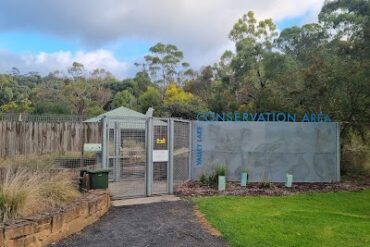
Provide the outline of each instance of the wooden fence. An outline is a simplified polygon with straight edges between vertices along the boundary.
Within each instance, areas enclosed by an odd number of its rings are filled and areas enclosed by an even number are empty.
[[[30,122],[8,121],[0,121],[0,158],[10,157],[18,155],[55,153],[62,152],[80,152],[84,143],[101,143],[101,138],[100,123],[66,122]]]

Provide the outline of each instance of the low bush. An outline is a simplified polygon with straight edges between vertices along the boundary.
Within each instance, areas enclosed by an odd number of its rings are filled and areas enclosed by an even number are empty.
[[[265,181],[258,182],[257,187],[261,189],[272,189],[276,187],[272,181],[265,180]]]
[[[346,138],[342,140],[341,159],[341,171],[343,175],[370,175],[370,130],[366,130],[362,135],[358,133],[351,131]]]
[[[226,169],[225,165],[218,165],[215,170],[215,174],[218,176],[216,177],[221,176],[225,176],[226,174]]]
[[[203,185],[208,185],[209,181],[208,175],[204,173],[202,173],[199,178],[199,182]]]
[[[39,170],[31,169],[28,167],[2,167],[0,175],[0,223],[15,218],[22,217],[55,207],[60,207],[71,200],[77,197],[79,194],[77,187],[73,182],[71,174],[62,171],[48,170]]]
[[[267,172],[264,172],[263,176],[262,177],[260,182],[258,182],[257,187],[261,189],[270,189],[268,188],[272,189],[276,187],[272,181],[270,180]]]
[[[243,166],[242,171],[242,173],[248,173],[248,169],[247,166]]]
[[[0,221],[4,221],[15,218],[24,214],[28,214],[28,210],[36,207],[35,202],[38,202],[40,200],[39,196],[37,192],[40,185],[39,180],[43,179],[39,176],[29,176],[29,173],[24,170],[19,170],[21,169],[14,170],[10,168],[6,168],[2,170],[2,178],[0,184]]]
[[[214,167],[212,171],[209,173],[205,173],[207,172],[202,173],[199,178],[199,182],[203,185],[215,188],[217,188],[218,184],[218,176],[225,176],[226,174],[226,169],[225,165],[219,165],[215,167]]]

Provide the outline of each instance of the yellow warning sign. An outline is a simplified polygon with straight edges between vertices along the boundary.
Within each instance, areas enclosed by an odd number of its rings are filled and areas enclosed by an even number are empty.
[[[164,138],[157,138],[156,141],[157,144],[166,144],[166,139]]]

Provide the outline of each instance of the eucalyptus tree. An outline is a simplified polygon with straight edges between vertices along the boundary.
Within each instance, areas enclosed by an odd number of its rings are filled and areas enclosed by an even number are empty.
[[[157,83],[163,88],[167,86],[170,82],[181,83],[181,76],[183,75],[184,71],[188,69],[190,65],[183,61],[184,56],[182,51],[179,50],[175,45],[169,44],[158,43],[149,49],[150,53],[144,57],[147,64],[148,69],[153,82]]]
[[[268,90],[269,78],[266,77],[266,59],[273,54],[273,41],[277,34],[275,25],[271,19],[267,19],[258,21],[252,11],[247,12],[249,13],[243,15],[234,25],[229,34],[229,38],[235,42],[235,54],[226,54],[232,58],[230,65],[234,75],[229,79],[229,83],[232,94],[234,94],[237,100],[239,105],[247,105],[254,110],[261,110],[268,107],[264,105],[265,96]]]
[[[336,63],[332,64],[335,70],[333,74],[338,88],[338,99],[337,103],[339,107],[337,114],[339,119],[349,123],[354,123],[354,126],[364,126],[358,123],[370,123],[370,0],[337,0],[328,2],[324,5],[319,15],[319,21],[330,33],[331,40],[328,49],[330,53],[337,55]],[[341,132],[345,135],[348,125],[345,125]]]
[[[307,63],[311,57],[312,52],[316,51],[324,47],[328,42],[329,35],[326,29],[321,25],[317,23],[313,23],[309,24],[306,24],[301,27],[295,26],[284,29],[279,35],[279,36],[274,42],[274,47],[276,48],[285,54],[291,56],[295,59],[301,63]]]

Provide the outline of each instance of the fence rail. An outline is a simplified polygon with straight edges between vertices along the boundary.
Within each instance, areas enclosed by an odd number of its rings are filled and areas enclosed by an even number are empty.
[[[87,119],[87,116],[79,115],[75,115],[53,114],[40,114],[18,113],[0,113],[0,121],[7,121],[28,122],[81,122]]]

